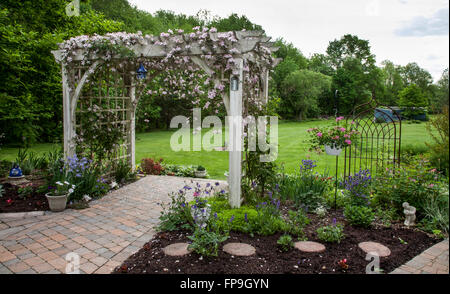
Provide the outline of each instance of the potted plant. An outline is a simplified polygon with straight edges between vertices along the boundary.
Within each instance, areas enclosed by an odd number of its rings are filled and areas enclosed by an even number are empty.
[[[204,167],[200,165],[199,165],[195,171],[195,173],[194,171],[196,177],[199,178],[205,178],[206,176],[206,171],[205,167]]]
[[[352,121],[349,126],[342,126],[336,125],[331,127],[325,128],[312,128],[307,130],[311,137],[310,141],[312,145],[312,149],[317,151],[321,151],[323,146],[325,148],[325,152],[329,155],[333,155],[337,156],[341,153],[343,149],[355,143],[357,136],[359,132],[353,129],[354,122]],[[344,118],[342,117],[335,118],[337,123]]]
[[[63,211],[66,207],[67,201],[70,194],[74,192],[75,186],[66,181],[63,182],[57,181],[55,186],[53,190],[45,194],[49,204],[50,210],[54,212],[58,212]]]

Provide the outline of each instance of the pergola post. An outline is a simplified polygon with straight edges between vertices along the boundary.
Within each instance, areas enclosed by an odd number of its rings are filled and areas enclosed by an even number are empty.
[[[242,153],[242,138],[243,132],[242,117],[243,71],[243,60],[239,58],[240,59],[236,59],[238,74],[230,76],[230,97],[229,130],[229,178],[228,180],[230,196],[229,200],[231,208],[239,208],[241,204],[241,195]],[[233,88],[233,79],[238,78],[237,89]]]
[[[130,129],[127,133],[128,137],[128,141],[130,145],[127,149],[128,155],[129,155],[130,165],[133,171],[135,171],[135,125],[136,101],[136,89],[135,82],[133,77],[131,77],[130,96],[130,104],[131,104],[128,108],[127,115],[127,119],[131,120],[130,121]]]
[[[75,153],[74,147],[74,143],[73,141],[75,133],[75,120],[73,112],[71,108],[72,101],[71,96],[69,85],[69,73],[67,69],[63,63],[62,68],[62,75],[63,97],[63,114],[64,148],[64,158],[73,157]]]

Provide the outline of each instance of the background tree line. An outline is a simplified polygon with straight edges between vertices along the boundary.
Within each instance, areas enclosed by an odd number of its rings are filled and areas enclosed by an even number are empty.
[[[245,16],[233,14],[226,18],[212,16],[208,11],[200,11],[194,17],[161,10],[151,13],[140,10],[132,6],[125,0],[93,0],[81,1],[81,16],[69,17],[64,13],[69,0],[3,0],[0,4],[0,134],[4,133],[6,143],[30,144],[37,141],[48,142],[60,140],[62,135],[62,97],[60,67],[55,61],[50,51],[57,48],[57,43],[74,36],[85,34],[102,34],[119,31],[138,32],[156,35],[167,30],[180,28],[189,33],[196,26],[216,27],[218,31],[247,30],[264,30],[261,26],[253,23]],[[434,84],[430,74],[415,63],[399,66],[388,60],[381,63],[381,67],[376,66],[375,56],[371,53],[369,42],[352,35],[346,35],[330,42],[325,54],[314,54],[307,58],[292,44],[282,39],[276,41],[280,48],[274,55],[284,60],[272,71],[270,84],[271,112],[276,113],[283,119],[300,120],[334,114],[334,92],[338,91],[340,114],[348,114],[354,106],[369,100],[372,92],[382,104],[424,106],[435,112],[439,111],[443,105],[448,105],[448,68],[444,72],[441,79]],[[145,131],[155,128],[167,128],[173,113],[189,115],[192,107],[189,103],[174,103],[165,97],[146,94],[140,99],[137,116],[137,131]],[[162,78],[155,83],[164,83]]]

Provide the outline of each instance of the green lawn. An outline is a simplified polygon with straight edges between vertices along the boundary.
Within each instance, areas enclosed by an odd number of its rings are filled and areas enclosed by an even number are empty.
[[[163,158],[166,163],[189,165],[202,165],[206,167],[211,178],[224,179],[224,172],[228,170],[228,152],[213,151],[209,152],[205,151],[177,152],[172,151],[170,147],[170,138],[174,131],[155,131],[148,133],[140,133],[136,135],[136,162],[139,163],[141,159],[147,157],[158,158]],[[328,125],[331,121],[312,121],[310,122],[280,122],[278,131],[279,135],[279,151],[277,163],[284,163],[286,171],[292,171],[298,168],[299,163],[308,156],[312,159],[317,160],[318,172],[327,169],[333,174],[335,169],[335,156],[319,155],[307,152],[308,144],[304,141],[308,138],[306,130],[309,128],[324,126]],[[430,137],[426,129],[426,123],[416,124],[402,123],[402,146],[409,145],[425,145],[425,142],[430,141]],[[14,160],[17,154],[18,148],[11,148],[3,147],[0,151],[0,160]],[[56,146],[52,144],[36,144],[28,150],[39,153],[43,153]],[[340,161],[339,166],[343,167],[343,156],[340,156]]]

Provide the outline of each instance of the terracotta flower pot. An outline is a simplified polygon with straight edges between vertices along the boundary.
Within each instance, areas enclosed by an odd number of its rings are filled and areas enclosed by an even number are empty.
[[[328,155],[330,155],[339,156],[342,151],[342,149],[340,148],[335,148],[331,146],[327,145],[325,145],[325,150]]]
[[[48,201],[49,205],[51,211],[56,212],[60,212],[64,210],[65,210],[67,202],[68,196],[69,195],[65,195],[57,196],[49,195],[49,193],[48,193],[45,195]]]

